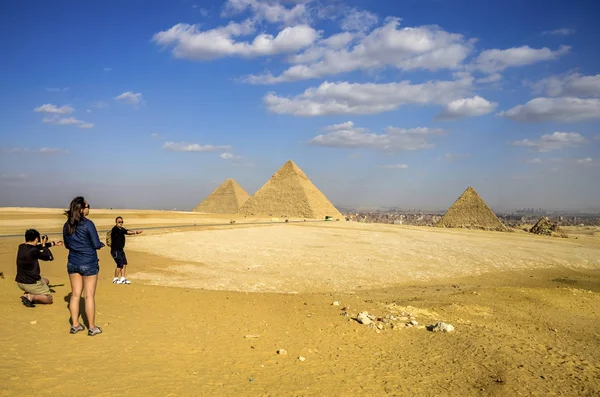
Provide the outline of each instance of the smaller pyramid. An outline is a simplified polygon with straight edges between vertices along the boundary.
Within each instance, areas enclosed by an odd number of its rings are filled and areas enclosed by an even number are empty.
[[[467,228],[502,231],[507,231],[506,227],[498,218],[479,195],[472,187],[468,187],[464,192],[447,211],[436,225],[437,227],[460,228]]]
[[[249,216],[288,217],[314,219],[322,219],[326,216],[330,216],[334,219],[343,219],[342,215],[320,190],[311,182],[305,174],[293,161],[289,160],[239,209],[238,214]]]
[[[216,189],[205,199],[192,210],[196,212],[233,214],[247,201],[250,196],[235,180],[229,178]]]
[[[542,217],[530,230],[531,233],[555,237],[568,238],[568,235],[559,227],[557,223],[551,221],[546,217]]]

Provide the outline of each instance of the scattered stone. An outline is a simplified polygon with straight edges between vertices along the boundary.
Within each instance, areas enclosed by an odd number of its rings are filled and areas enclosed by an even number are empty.
[[[415,320],[410,320],[410,324],[413,326],[417,326],[418,324],[419,323]]]
[[[549,221],[548,217],[542,217],[529,231],[535,234],[543,235],[555,237],[568,238],[568,235],[559,227],[557,223]]]
[[[454,326],[450,324],[442,322],[438,322],[438,323],[431,325],[427,326],[427,330],[434,332],[451,332],[454,330]]]
[[[249,335],[245,335],[244,338],[258,338],[261,336],[258,334],[247,334]]]
[[[305,362],[305,357],[301,356],[300,357],[299,355],[298,360],[303,362],[304,360]]]
[[[383,330],[384,329],[384,325],[380,323],[377,325],[377,327],[379,330]]]
[[[278,349],[277,352],[277,354],[282,355],[287,355],[287,350],[283,349]]]
[[[340,302],[339,301],[335,301],[331,304],[334,306],[340,306]]]
[[[30,324],[37,324],[37,321],[35,320],[31,321],[30,320]]]
[[[357,317],[358,322],[362,323],[360,324],[368,325],[372,324],[372,321],[368,312],[364,311],[366,312],[360,312]]]

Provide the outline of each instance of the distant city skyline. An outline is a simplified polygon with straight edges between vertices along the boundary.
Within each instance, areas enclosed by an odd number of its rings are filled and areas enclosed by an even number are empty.
[[[227,178],[233,178],[251,195],[291,158],[335,206],[446,209],[471,185],[495,212],[537,207],[547,210],[579,210],[600,208],[600,53],[593,37],[600,37],[600,3],[589,0],[538,3],[510,0],[496,4],[474,0],[406,0],[395,2],[379,0],[187,0],[134,2],[58,0],[54,2],[6,2],[1,5],[0,17],[4,54],[0,67],[2,115],[0,122],[0,206],[66,207],[72,198],[82,194],[95,208],[192,209]]]

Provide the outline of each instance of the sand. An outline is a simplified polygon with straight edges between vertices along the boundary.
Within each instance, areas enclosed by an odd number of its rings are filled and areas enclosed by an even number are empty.
[[[229,225],[229,218],[167,212],[121,211],[128,227],[141,228],[159,225],[193,225],[194,221],[215,226],[147,229],[143,235],[127,238],[131,285],[112,285],[113,262],[107,250],[101,250],[97,323],[105,329],[98,337],[68,334],[68,311],[64,300],[70,291],[65,267],[66,249],[54,248],[55,262],[42,263],[42,272],[55,286],[55,304],[31,309],[21,305],[15,280],[14,256],[21,237],[0,238],[0,269],[6,277],[0,280],[0,396],[120,396],[212,396],[247,395],[251,396],[458,395],[465,396],[572,395],[595,396],[600,394],[600,364],[597,357],[600,341],[600,229],[568,228],[569,240],[521,233],[508,233],[336,222],[259,225]],[[4,210],[0,211],[0,234],[10,234],[34,225],[44,232],[58,231],[63,220],[57,210]],[[352,318],[363,309],[380,317],[411,313],[419,323],[418,327],[385,326],[380,330],[359,324]],[[453,333],[433,333],[419,327],[444,320],[456,326]],[[109,227],[115,211],[92,210],[91,218],[102,227]],[[352,316],[340,316],[345,305]],[[287,349],[288,355],[277,355],[276,349]]]

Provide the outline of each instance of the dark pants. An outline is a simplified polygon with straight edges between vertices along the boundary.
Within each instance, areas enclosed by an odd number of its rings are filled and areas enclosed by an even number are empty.
[[[116,250],[111,250],[111,255],[113,258],[116,264],[117,268],[123,268],[124,265],[127,265],[127,261],[125,253],[123,249],[120,249]]]

